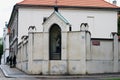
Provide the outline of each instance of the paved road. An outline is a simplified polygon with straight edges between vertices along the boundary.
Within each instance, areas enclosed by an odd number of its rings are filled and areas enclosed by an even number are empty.
[[[0,80],[39,80],[41,79],[31,78],[11,78],[5,77],[2,71],[1,70],[0,68]]]
[[[94,78],[96,79],[92,78],[75,78],[69,79],[71,78],[63,79],[58,79],[50,78],[52,79],[42,78],[38,78],[40,77],[36,78],[31,77],[23,78],[25,77],[20,78],[22,77],[18,78],[19,77],[15,78],[11,78],[5,77],[2,71],[1,70],[0,68],[0,80],[100,80],[98,79]]]
[[[84,76],[84,75],[80,77],[79,75],[78,77],[72,76],[61,76],[63,77],[59,76],[61,77],[57,76],[57,79],[56,76],[45,76],[47,77],[41,76],[37,76],[39,77],[33,76],[35,77],[31,76],[33,77],[29,76],[31,77],[25,76],[24,75],[26,74],[21,75],[24,76],[24,77],[19,76],[19,74],[23,74],[19,72],[18,71],[17,73],[15,69],[12,69],[8,67],[3,66],[4,68],[2,68],[2,70],[0,68],[0,80],[106,80],[106,78],[114,78],[119,77],[120,79],[120,74],[111,74],[97,75],[92,75]],[[15,79],[15,76],[14,78],[12,77],[8,78],[10,77],[5,77],[2,71],[4,69],[5,68],[8,74],[9,72],[10,76],[11,75],[17,76],[15,75],[18,75]],[[13,74],[10,74],[10,73],[11,71],[11,73]]]
[[[67,78],[63,78],[57,79],[59,78],[55,79],[57,78],[52,78],[46,79],[48,78],[35,77],[37,78],[32,77],[28,77],[24,78],[26,77],[22,77],[18,78],[20,77],[14,78],[5,77],[1,69],[0,70],[0,80],[104,80],[100,78],[102,77],[91,77],[87,78],[81,77],[82,78],[78,77],[79,78],[75,77],[71,78],[73,79]]]

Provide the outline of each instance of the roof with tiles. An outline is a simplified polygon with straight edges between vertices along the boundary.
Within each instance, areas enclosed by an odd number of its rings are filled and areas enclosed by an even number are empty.
[[[93,7],[108,8],[120,8],[118,6],[111,4],[103,0],[58,0],[57,3],[58,6],[73,7]],[[56,3],[55,4],[56,0],[25,0],[19,3],[16,4],[21,5],[32,5],[47,6],[54,6]]]

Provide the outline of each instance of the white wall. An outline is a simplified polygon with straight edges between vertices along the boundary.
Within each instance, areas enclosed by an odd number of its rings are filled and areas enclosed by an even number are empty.
[[[66,33],[67,34],[66,36],[62,35],[62,42],[63,42],[62,47],[61,60],[49,60],[49,46],[48,48],[49,42],[49,36],[48,32],[31,32],[27,33],[29,34],[28,40],[23,40],[23,42],[20,46],[19,44],[17,59],[18,62],[17,67],[22,70],[30,74],[44,74],[42,75],[51,74],[84,74],[89,73],[87,74],[100,73],[110,73],[119,72],[120,70],[119,65],[120,67],[120,63],[118,59],[117,59],[119,56],[120,59],[120,53],[118,55],[117,50],[118,45],[115,45],[118,43],[117,40],[118,39],[116,35],[115,35],[114,39],[93,39],[91,40],[89,32],[79,31],[71,31]],[[98,45],[93,44],[93,41],[97,41],[101,43]],[[26,57],[26,50],[29,50],[28,51],[28,57]],[[67,42],[64,42],[65,38],[67,38]],[[65,48],[63,45],[67,44]],[[47,25],[46,27],[48,28],[46,31],[49,29]],[[66,48],[66,52],[62,52],[65,50]],[[63,35],[65,32],[62,32]],[[89,48],[90,50],[86,49]],[[28,41],[28,43],[25,42]],[[21,50],[20,48],[21,46]],[[91,45],[88,45],[89,44]],[[26,48],[27,46],[27,49]],[[119,51],[120,52],[120,49]]]
[[[5,46],[6,44],[5,49],[5,53],[3,54],[4,58],[4,63],[8,62],[6,60],[9,55],[9,35],[7,33],[6,37]]]
[[[9,38],[8,29],[6,28],[4,28],[3,39],[3,50],[2,61],[1,59],[2,64],[6,64],[6,59],[9,55]]]
[[[100,41],[100,45],[96,46],[92,44],[92,42],[91,42],[91,55],[92,57],[91,57],[92,60],[113,60],[113,43],[112,43],[112,40],[110,41],[108,40],[106,41],[105,40],[97,40]],[[93,40],[92,40],[93,41]]]
[[[87,22],[89,26],[89,28],[92,34],[92,37],[107,38],[111,37],[110,36],[110,33],[113,32],[117,32],[117,12],[115,11],[97,10],[89,10],[85,9],[87,10],[79,9],[59,9],[59,11],[68,21],[72,26],[72,30],[75,31],[79,31],[80,29],[80,27],[81,23],[85,23]],[[37,9],[31,8],[19,8],[18,13],[18,18],[19,16],[18,23],[18,42],[20,42],[20,39],[22,35],[26,35],[28,32],[28,27],[31,26],[36,26],[38,33],[39,31],[41,32],[43,31],[43,27],[42,25],[43,21],[43,17],[47,17],[51,15],[50,14],[55,10],[52,8],[35,8]]]
[[[87,60],[87,71],[86,72],[90,74],[91,73],[112,73],[113,71],[114,64],[112,63],[114,63],[113,60],[114,56],[112,55],[114,55],[113,50],[113,40],[96,40],[100,42],[100,45],[96,45],[98,46],[92,44],[92,41],[97,41],[95,40],[91,40],[91,53],[90,51],[91,55],[90,53],[90,59]]]
[[[21,70],[22,70],[27,73],[28,67],[28,40],[24,40],[21,42],[22,43],[18,45],[18,54],[16,55],[17,59],[16,58],[17,63],[16,67],[20,69]]]

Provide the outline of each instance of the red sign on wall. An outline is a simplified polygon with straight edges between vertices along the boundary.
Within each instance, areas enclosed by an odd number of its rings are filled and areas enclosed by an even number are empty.
[[[96,46],[100,46],[100,41],[98,40],[93,40],[92,43],[92,45]]]

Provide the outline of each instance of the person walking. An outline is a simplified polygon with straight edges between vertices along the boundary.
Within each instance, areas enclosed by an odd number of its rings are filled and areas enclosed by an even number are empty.
[[[10,64],[10,68],[12,68],[12,55],[9,60]]]
[[[16,56],[14,54],[13,61],[13,67],[16,67]]]

